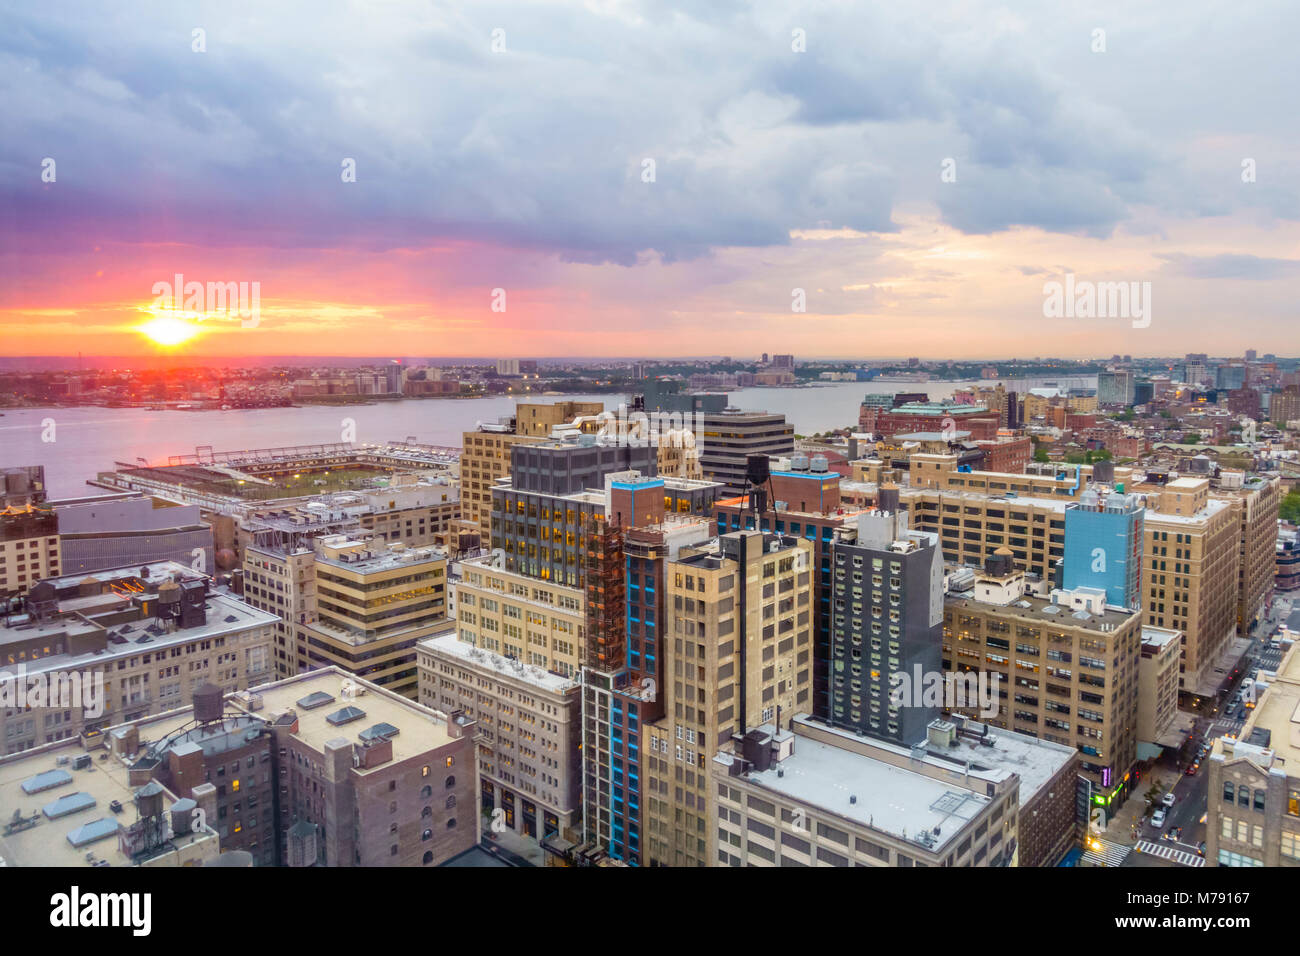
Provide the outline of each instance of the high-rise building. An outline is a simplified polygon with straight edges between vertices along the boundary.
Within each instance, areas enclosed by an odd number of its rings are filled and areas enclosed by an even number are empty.
[[[584,595],[581,589],[508,569],[498,555],[460,561],[461,579],[456,589],[456,614],[457,636],[464,643],[570,679],[579,677],[585,638]]]
[[[989,723],[1079,749],[1082,756],[1081,769],[1105,806],[1122,796],[1134,782],[1130,773],[1136,761],[1139,667],[1142,623],[1140,612],[1107,606],[1103,590],[1087,587],[1043,593],[1042,582],[1031,582],[1005,547],[991,554],[968,588],[951,588],[944,604],[944,664],[956,674],[985,672],[998,675],[998,714]],[[978,707],[959,707],[967,716],[978,717]]]
[[[43,578],[60,575],[62,567],[57,514],[46,501],[43,465],[26,467],[8,467],[0,471],[0,489],[3,493],[3,508],[0,512],[0,598],[21,593]]]
[[[909,530],[906,512],[884,510],[858,515],[855,528],[839,530],[830,552],[833,571],[830,677],[831,691],[830,724],[906,746],[925,739],[928,724],[939,716],[939,708],[899,700],[900,682],[918,683],[923,675],[940,675],[943,608],[943,563],[937,533]]]
[[[420,704],[446,713],[459,712],[477,722],[480,807],[490,815],[499,809],[501,821],[509,830],[539,841],[557,834],[568,840],[581,839],[580,697],[578,681],[546,670],[543,666],[481,648],[450,634],[425,640],[419,644]],[[530,619],[529,646],[552,639],[543,629],[533,631]]]
[[[1189,359],[1182,367],[1183,382],[1188,385],[1199,386],[1208,380],[1209,376],[1208,369],[1204,361],[1193,361]]]
[[[1237,625],[1240,633],[1245,634],[1267,609],[1267,603],[1274,587],[1277,529],[1282,493],[1281,480],[1279,476],[1245,475],[1239,472],[1222,471],[1218,487],[1211,492],[1214,496],[1227,501],[1233,506],[1239,529],[1239,575],[1237,613]]]
[[[1300,386],[1294,385],[1288,385],[1279,391],[1275,391],[1270,395],[1269,406],[1269,421],[1281,428],[1286,428],[1289,422],[1300,420]]]
[[[712,522],[701,516],[666,516],[661,524],[628,528],[623,533],[626,596],[625,669],[594,667],[585,672],[584,706],[593,719],[584,739],[584,767],[588,778],[584,789],[587,838],[610,854],[610,858],[634,865],[645,864],[645,831],[653,792],[647,792],[650,753],[644,736],[645,728],[664,718],[667,681],[668,635],[667,568],[684,547],[699,545],[712,536]]]
[[[1137,756],[1140,761],[1156,758],[1166,749],[1177,750],[1187,738],[1187,727],[1178,723],[1179,674],[1181,635],[1179,631],[1143,625],[1141,633],[1142,643],[1138,669],[1139,681],[1137,729]]]
[[[1216,388],[1231,391],[1245,387],[1247,379],[1247,367],[1244,363],[1232,362],[1219,366],[1216,370],[1215,380]]]
[[[286,528],[268,520],[245,551],[242,579],[245,597],[251,604],[280,615],[275,662],[277,673],[286,676],[332,664],[410,698],[417,694],[416,642],[446,628],[447,614],[446,554],[431,548],[409,549],[399,543],[383,543],[345,533],[329,533],[325,522],[314,537],[306,535],[303,527]]]
[[[1067,504],[1065,511],[1065,546],[1063,566],[1063,588],[1091,587],[1105,590],[1107,604],[1126,609],[1141,609],[1143,595],[1141,584],[1144,508],[1139,496],[1118,492],[1100,493],[1092,487],[1081,492],[1078,503]]]
[[[718,501],[715,508],[718,533],[743,530],[758,530],[805,538],[813,548],[813,703],[808,712],[824,720],[830,712],[830,667],[832,584],[831,550],[837,529],[853,523],[864,508],[843,503],[840,494],[840,476],[833,472],[822,473],[794,468],[802,462],[796,461],[788,467],[779,464],[771,473],[772,497],[780,509],[766,510],[756,524],[752,496],[744,495]]]
[[[517,444],[540,442],[541,438],[517,434],[512,420],[509,424],[482,424],[476,431],[464,433],[460,466],[462,514],[464,518],[477,521],[481,530],[481,539],[485,544],[489,540],[491,528],[492,490],[498,480],[509,475],[511,463],[511,448]]]
[[[599,416],[604,410],[604,402],[579,402],[566,400],[553,402],[519,402],[516,406],[514,416],[516,434],[532,438],[544,439],[549,438],[556,427],[574,422],[582,418]]]
[[[703,434],[700,443],[700,465],[706,479],[721,482],[729,493],[743,493],[747,487],[744,476],[748,456],[761,454],[771,457],[790,456],[794,450],[794,428],[786,423],[784,415],[735,409],[728,409],[717,413],[707,412],[702,416]]]
[[[506,569],[576,588],[585,585],[584,532],[599,519],[623,526],[655,524],[663,514],[708,514],[722,487],[717,482],[654,476],[658,453],[651,447],[603,446],[588,442],[551,442],[517,451],[511,479],[498,482],[493,490],[492,545],[504,552]]]
[[[811,707],[811,603],[810,546],[804,539],[745,531],[725,534],[704,544],[682,549],[665,572],[664,675],[664,717],[642,728],[643,749],[649,749],[647,826],[642,840],[648,865],[710,866],[710,844],[714,841],[716,788],[709,776],[710,762],[719,749],[727,749],[763,723],[782,724],[787,717]]]
[[[1135,377],[1132,371],[1128,370],[1099,372],[1097,394],[1098,404],[1104,406],[1131,406],[1134,402]]]
[[[1145,591],[1142,607],[1146,624],[1178,630],[1185,634],[1179,692],[1194,696],[1214,696],[1224,679],[1215,671],[1224,654],[1231,655],[1236,633],[1240,568],[1241,530],[1233,504],[1210,496],[1208,479],[1183,478],[1160,483],[1149,480],[1130,489],[1146,498],[1142,575]]]

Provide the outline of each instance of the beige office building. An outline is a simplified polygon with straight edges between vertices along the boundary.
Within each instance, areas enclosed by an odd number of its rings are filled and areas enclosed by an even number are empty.
[[[551,437],[553,428],[581,419],[600,415],[604,410],[604,402],[577,402],[568,400],[552,402],[518,402],[515,409],[515,433],[523,437],[545,439]]]
[[[445,628],[448,614],[446,556],[440,551],[329,534],[281,547],[270,544],[249,546],[245,551],[243,586],[248,602],[278,614],[282,619],[276,633],[275,668],[281,678],[331,664],[412,699],[417,694],[416,642]]]
[[[1237,619],[1240,552],[1240,530],[1236,512],[1229,502],[1210,496],[1208,479],[1179,478],[1164,485],[1140,484],[1129,489],[1146,497],[1142,578],[1144,620],[1153,626],[1180,630],[1184,636],[1179,690],[1195,696],[1213,695],[1221,678],[1214,670],[1237,636]]]
[[[29,596],[29,619],[15,617],[0,628],[0,741],[4,754],[18,753],[121,722],[134,720],[186,705],[197,685],[209,681],[229,693],[273,678],[271,654],[276,619],[223,589],[214,588],[206,577],[173,561],[41,581]],[[40,704],[32,694],[38,684],[43,690]],[[21,688],[25,700],[12,696]]]
[[[1141,650],[1138,671],[1139,680],[1137,734],[1139,760],[1154,758],[1165,748],[1178,748],[1188,727],[1178,712],[1179,666],[1181,659],[1181,632],[1144,624],[1141,631]]]
[[[944,605],[944,664],[952,673],[981,672],[998,675],[999,707],[996,718],[981,716],[977,707],[960,707],[958,712],[1017,732],[1079,749],[1082,771],[1097,792],[1111,793],[1119,789],[1136,760],[1141,613],[1106,606],[1104,589],[1081,588],[1042,595],[1029,592],[1024,571],[1014,568],[1005,547],[975,577],[970,590],[949,590]]]
[[[1206,861],[1208,866],[1300,867],[1300,742],[1300,656],[1291,643],[1275,675],[1261,670],[1257,687],[1258,703],[1237,737],[1218,737],[1206,762],[1209,775]]]
[[[462,576],[456,595],[458,637],[466,643],[572,679],[579,676],[585,635],[584,594],[582,589],[554,583],[503,569],[492,556],[461,561]]]
[[[544,438],[516,434],[506,425],[482,425],[478,430],[464,433],[462,455],[460,462],[461,492],[461,511],[464,518],[477,521],[485,547],[490,537],[492,502],[492,490],[497,480],[509,476],[511,464],[511,448],[515,443],[540,441]]]
[[[649,826],[643,842],[649,866],[709,866],[713,861],[715,788],[709,777],[713,756],[732,747],[733,736],[765,724],[783,723],[798,712],[811,710],[812,666],[812,622],[811,542],[800,539],[743,530],[724,535],[694,547],[684,547],[665,569],[664,675],[665,717],[645,727],[643,815]]]
[[[61,567],[61,550],[57,517],[52,509],[40,503],[12,504],[0,510],[0,597],[25,591],[38,581],[48,577],[58,577]]]
[[[502,811],[497,816],[504,828],[538,840],[557,833],[569,841],[581,838],[580,685],[575,681],[474,646],[452,634],[426,640],[419,645],[420,704],[445,712],[460,711],[478,723],[477,747],[480,782],[479,808],[484,812]]]

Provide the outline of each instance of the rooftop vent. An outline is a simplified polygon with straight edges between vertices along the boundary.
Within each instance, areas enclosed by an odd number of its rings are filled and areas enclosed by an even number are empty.
[[[362,719],[366,716],[365,712],[359,708],[352,706],[347,706],[327,716],[326,721],[332,725],[337,726],[349,723],[357,720]]]
[[[396,736],[400,733],[400,729],[389,723],[383,722],[372,726],[360,732],[359,737],[364,741],[376,739],[390,739]]]
[[[296,701],[296,706],[306,710],[310,710],[334,702],[335,698],[327,693],[318,691],[310,694]]]

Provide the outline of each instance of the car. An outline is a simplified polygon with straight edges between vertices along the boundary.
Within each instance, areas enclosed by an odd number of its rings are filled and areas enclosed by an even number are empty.
[[[1200,765],[1200,761],[1198,760],[1188,767],[1186,771],[1186,775],[1195,775],[1199,770]]]
[[[1163,795],[1161,802],[1163,806],[1167,808],[1173,806],[1176,800],[1175,794],[1171,791]]]
[[[1165,811],[1162,808],[1151,815],[1151,825],[1158,830],[1163,829],[1165,822]]]
[[[1205,842],[1203,839],[1200,844],[1196,849],[1196,856],[1205,856]]]

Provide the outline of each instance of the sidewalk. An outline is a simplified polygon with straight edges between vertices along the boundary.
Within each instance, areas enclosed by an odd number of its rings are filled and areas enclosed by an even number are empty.
[[[1122,843],[1130,846],[1136,844],[1140,836],[1139,823],[1146,809],[1146,794],[1153,785],[1158,786],[1162,792],[1173,788],[1179,781],[1179,775],[1176,768],[1163,764],[1157,764],[1150,769],[1144,777],[1138,789],[1131,793],[1119,811],[1108,823],[1102,834],[1105,839],[1113,843]]]

